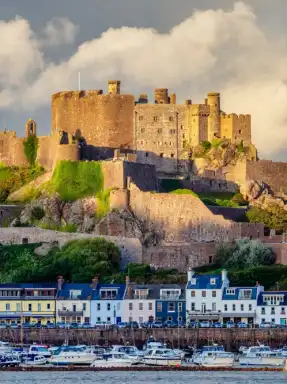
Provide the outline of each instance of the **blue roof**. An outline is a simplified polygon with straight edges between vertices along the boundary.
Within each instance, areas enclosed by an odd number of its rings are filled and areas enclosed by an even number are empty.
[[[96,288],[97,289],[93,289],[92,294],[92,300],[108,300],[106,299],[101,299],[100,294],[101,289],[118,289],[116,297],[111,300],[121,300],[123,299],[126,287],[126,285],[124,284],[98,284]]]
[[[91,284],[87,283],[64,283],[62,289],[63,290],[58,291],[57,295],[57,299],[70,299],[70,291],[73,290],[77,291],[81,291],[81,293],[77,298],[73,298],[73,299],[86,300],[91,296],[92,292]]]
[[[188,281],[186,289],[220,289],[222,286],[222,276],[220,275],[193,275],[192,277],[192,281]],[[211,284],[211,279],[215,279],[215,284]],[[195,278],[195,284],[191,283]]]
[[[54,288],[55,289],[57,288],[57,284],[55,283],[2,283],[4,284],[0,284],[0,289],[25,289],[29,288],[40,289],[50,289]]]
[[[227,288],[224,288],[223,293],[222,300],[240,300],[239,296],[240,290],[252,290],[250,300],[256,300],[257,296],[257,287],[231,287]],[[234,290],[234,294],[227,294],[226,291],[232,289]]]
[[[261,292],[258,296],[257,305],[260,306],[264,306],[269,305],[263,302],[263,296],[274,295],[278,296],[283,295],[284,295],[284,301],[279,305],[286,305],[287,307],[287,291],[263,291],[265,292]],[[270,304],[271,305],[269,306],[274,306],[274,304]]]

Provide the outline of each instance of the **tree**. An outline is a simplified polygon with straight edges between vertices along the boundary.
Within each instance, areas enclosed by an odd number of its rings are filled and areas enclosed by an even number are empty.
[[[275,229],[281,231],[287,231],[287,212],[277,204],[272,204],[267,210],[256,207],[252,207],[251,209],[247,211],[246,216],[250,222],[260,223],[264,223],[265,226],[270,229]]]
[[[27,138],[23,143],[24,147],[24,151],[26,158],[28,162],[31,167],[34,167],[36,162],[38,147],[38,139],[36,135],[31,135],[27,137]]]

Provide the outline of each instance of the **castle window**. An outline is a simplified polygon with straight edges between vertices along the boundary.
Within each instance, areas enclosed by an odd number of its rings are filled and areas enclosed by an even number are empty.
[[[183,134],[182,136],[183,140],[185,138],[185,134]]]
[[[162,158],[163,157],[163,153],[160,153],[160,157]]]
[[[154,116],[153,119],[156,123],[158,120],[158,116]]]
[[[171,157],[172,158],[174,158],[174,154],[172,152]]]
[[[139,121],[142,121],[143,120],[143,116],[139,116]]]
[[[173,120],[173,116],[170,116],[169,119],[170,122],[174,121]]]
[[[162,133],[162,128],[159,128],[158,131],[158,133]]]
[[[182,126],[184,125],[181,125],[181,129],[182,131],[184,127]]]
[[[238,133],[241,134],[242,130],[239,130]]]
[[[148,152],[146,152],[145,155],[147,158],[149,156]]]

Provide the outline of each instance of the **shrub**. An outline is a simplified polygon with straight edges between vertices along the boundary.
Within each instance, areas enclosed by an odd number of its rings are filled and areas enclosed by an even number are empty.
[[[236,148],[239,153],[245,153],[245,148],[242,140],[240,143],[240,144],[237,145]]]
[[[272,206],[274,207],[270,207],[268,211],[257,207],[253,207],[247,211],[246,215],[250,223],[251,222],[260,223],[264,223],[264,225],[270,229],[275,229],[281,231],[285,231],[287,228],[287,212],[282,208],[277,205]]]
[[[171,194],[184,195],[191,195],[195,197],[198,197],[198,195],[194,192],[192,190],[186,189],[178,189],[170,192]]]
[[[45,214],[44,210],[40,207],[36,206],[37,207],[33,207],[32,212],[32,220],[37,220],[37,221],[42,219],[45,215]]]
[[[239,206],[243,206],[248,205],[248,202],[245,200],[244,199],[241,193],[237,193],[232,197],[231,201],[239,205]]]
[[[61,232],[64,232],[73,233],[77,232],[77,228],[76,224],[74,224],[70,223],[70,224],[61,225],[57,230]]]
[[[211,143],[208,141],[203,141],[199,144],[207,151],[209,151],[211,147]]]
[[[221,146],[222,142],[222,140],[218,138],[216,138],[211,141],[211,146],[216,149],[217,149]]]
[[[97,206],[96,215],[99,220],[106,216],[110,209],[110,193],[111,189],[107,189],[109,190],[102,191],[97,194]]]
[[[38,140],[37,136],[33,135],[31,135],[26,138],[23,143],[24,147],[24,151],[26,158],[28,162],[31,167],[35,166],[37,156],[38,146]]]

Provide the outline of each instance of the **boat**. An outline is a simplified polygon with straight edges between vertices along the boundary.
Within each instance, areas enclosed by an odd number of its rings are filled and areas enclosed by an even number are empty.
[[[51,353],[48,348],[47,346],[43,345],[34,344],[30,346],[28,351],[28,355],[41,356],[45,357],[47,359],[51,357]]]
[[[176,366],[178,367],[182,365],[182,361],[181,357],[176,354],[172,349],[164,348],[154,348],[149,350],[148,351],[144,356],[143,355],[142,361],[145,365],[154,366]]]
[[[0,354],[0,368],[13,367],[19,366],[20,364],[20,360],[18,357],[11,354]]]
[[[235,354],[225,351],[223,346],[212,345],[214,346],[204,346],[199,352],[195,354],[192,360],[193,363],[204,367],[233,367],[235,360]]]
[[[9,342],[6,342],[0,341],[0,354],[4,354],[9,353],[12,351],[12,347]]]
[[[284,346],[281,350],[281,356],[287,358],[287,346]]]
[[[129,367],[134,365],[137,364],[137,360],[122,352],[110,352],[109,354],[105,354],[100,357],[96,358],[91,364],[91,367],[104,367],[108,368],[119,367]]]
[[[115,345],[110,352],[112,353],[115,352],[126,353],[124,354],[128,355],[131,359],[138,360],[145,354],[143,352],[138,350],[135,346],[131,346]]]
[[[151,336],[146,342],[143,347],[143,354],[147,354],[150,350],[157,349],[169,349],[165,343],[162,343],[157,341]],[[185,352],[179,349],[173,349],[173,351],[176,355],[182,359],[184,358],[185,354]]]
[[[94,352],[88,351],[84,348],[80,346],[63,346],[58,348],[48,360],[48,363],[54,365],[90,365],[96,358]]]
[[[274,366],[283,366],[286,359],[282,355],[278,355],[277,352],[271,350],[270,346],[259,345],[257,346],[252,346],[247,349],[239,358],[239,364],[242,366],[263,366],[267,367]]]
[[[29,355],[29,353],[27,357],[23,359],[23,364],[22,362],[21,366],[34,366],[45,365],[47,362],[47,358],[43,357],[45,356],[37,355]]]

